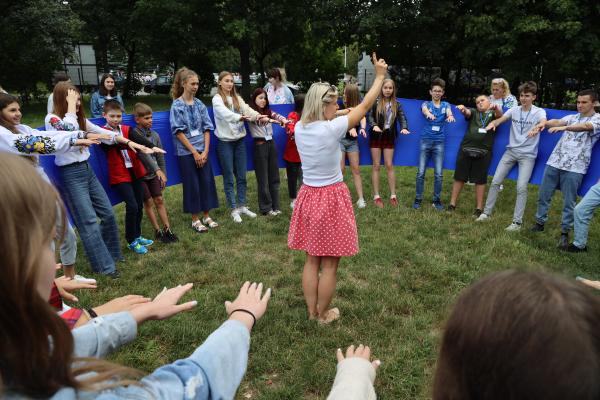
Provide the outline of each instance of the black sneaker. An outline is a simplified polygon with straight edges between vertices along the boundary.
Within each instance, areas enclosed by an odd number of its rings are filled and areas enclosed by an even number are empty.
[[[119,271],[115,269],[113,272],[104,275],[112,279],[119,279],[120,277],[120,273]]]
[[[544,231],[544,225],[536,222],[530,229],[531,232],[540,232]]]
[[[168,243],[168,238],[167,240],[166,236],[163,231],[163,230],[159,230],[161,229],[155,231],[155,241],[160,241],[164,243]]]
[[[163,233],[168,242],[176,242],[179,240],[177,236],[169,229],[171,228],[164,228],[163,231]]]
[[[564,249],[568,248],[569,244],[568,237],[568,233],[566,233],[562,232],[558,243],[557,246],[560,249]]]
[[[582,248],[581,248],[577,246],[572,243],[573,244],[568,245],[568,247],[562,249],[568,252],[577,253],[583,252],[587,252],[587,246],[585,246]]]
[[[483,212],[483,210],[479,209],[475,209],[475,210],[472,215],[474,216],[472,217],[478,218]]]
[[[456,206],[451,204],[447,206],[447,212],[451,212],[450,213],[455,211],[456,210]]]

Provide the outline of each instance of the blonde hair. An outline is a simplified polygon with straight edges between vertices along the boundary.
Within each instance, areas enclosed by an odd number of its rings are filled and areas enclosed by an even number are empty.
[[[238,95],[236,91],[235,84],[234,84],[231,91],[230,95],[232,99],[234,110],[239,113],[241,112],[240,104],[238,99]],[[219,84],[218,87],[218,93],[222,100],[225,105],[228,105],[227,96],[228,96]],[[218,83],[221,83],[222,79],[227,76],[231,76],[233,80],[233,73],[226,71],[222,71],[218,77]]]
[[[489,88],[493,89],[494,86],[498,86],[501,87],[504,93],[504,97],[511,95],[511,94],[508,81],[503,78],[493,78],[491,82],[491,87]]]
[[[66,324],[49,305],[47,299],[41,297],[37,289],[41,271],[41,252],[44,246],[49,246],[57,219],[61,217],[64,228],[66,215],[60,197],[52,185],[43,180],[33,166],[21,157],[0,152],[0,185],[3,189],[0,217],[2,221],[0,232],[0,256],[2,260],[0,271],[0,325],[2,329],[0,375],[0,393],[8,390],[30,397],[50,397],[63,387],[70,387],[76,389],[95,390],[134,383],[118,378],[135,375],[132,369],[95,359],[79,359],[73,357],[74,340]],[[97,373],[88,379],[78,380],[81,375],[93,371]],[[23,346],[23,337],[27,337],[27,345]],[[63,232],[59,232],[57,236],[62,237]]]
[[[385,115],[386,111],[385,110],[385,105],[387,102],[391,103],[392,121],[394,121],[397,115],[398,103],[396,100],[396,89],[394,80],[388,78],[383,80],[382,86],[382,90],[379,97],[376,108],[376,115]],[[388,100],[383,97],[383,86],[387,83],[391,83],[393,87],[393,91],[391,96]]]
[[[312,84],[305,97],[304,106],[301,118],[301,123],[305,125],[315,121],[325,120],[324,109],[326,105],[337,101],[338,92],[336,87],[325,82],[318,82]]]
[[[197,73],[185,67],[181,67],[175,75],[171,90],[171,96],[173,100],[175,100],[180,97],[181,97],[184,91],[183,85],[189,78],[194,76],[198,77]]]

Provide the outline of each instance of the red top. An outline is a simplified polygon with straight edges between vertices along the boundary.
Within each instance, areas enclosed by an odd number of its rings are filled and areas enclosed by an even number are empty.
[[[286,147],[284,151],[283,158],[285,161],[298,163],[301,162],[294,137],[295,133],[295,127],[296,123],[300,120],[300,116],[294,110],[288,114],[287,118],[290,122],[285,126],[287,137]]]
[[[146,174],[146,170],[134,151],[130,149],[125,145],[118,144],[116,145],[109,146],[106,153],[109,175],[109,184],[114,185],[127,182],[132,182],[132,178],[128,168],[125,166],[125,160],[121,151],[126,150],[132,165],[132,169],[135,177],[138,179],[143,178]],[[121,130],[123,137],[128,138],[128,135],[130,127],[126,125],[120,125]],[[111,129],[110,127],[106,127],[106,129]]]

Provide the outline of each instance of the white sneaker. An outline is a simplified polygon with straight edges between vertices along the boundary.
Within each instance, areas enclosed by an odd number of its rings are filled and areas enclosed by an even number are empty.
[[[356,203],[358,208],[361,209],[365,208],[366,207],[366,203],[364,199],[363,198],[359,198]]]
[[[79,275],[75,275],[73,279],[74,280],[81,283],[94,284],[96,284],[97,283],[95,279],[91,278],[87,278],[83,276]]]
[[[521,224],[519,224],[514,222],[510,224],[505,230],[510,232],[514,232],[522,230],[521,229]]]
[[[479,222],[485,221],[490,218],[487,214],[483,213],[474,221]]]
[[[277,211],[271,210],[269,211],[265,214],[263,215],[270,216],[276,216],[279,214],[276,212]]]
[[[231,215],[232,218],[235,223],[242,223],[242,219],[240,215],[240,210],[237,208],[232,210]]]
[[[290,204],[290,208],[293,210],[295,206],[296,200],[297,199],[293,199]]]
[[[503,184],[502,183],[499,187],[499,191],[502,191],[504,187],[503,188]]]
[[[274,215],[278,215],[282,214],[282,211],[280,210],[274,210],[272,211],[276,214]]]
[[[256,218],[257,214],[249,210],[246,206],[243,206],[238,208],[240,214],[246,215],[247,216],[251,218]]]

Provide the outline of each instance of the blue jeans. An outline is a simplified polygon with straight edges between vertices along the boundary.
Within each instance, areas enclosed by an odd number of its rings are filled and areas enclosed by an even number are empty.
[[[78,231],[85,251],[93,271],[107,274],[115,271],[115,262],[122,258],[118,228],[111,204],[104,190],[88,162],[82,162],[59,167],[62,183],[62,194],[69,208]]]
[[[593,216],[594,210],[600,206],[600,181],[593,186],[589,190],[574,210],[574,245],[580,248],[586,247],[590,220]]]
[[[547,164],[544,174],[542,182],[539,189],[538,204],[537,211],[535,217],[538,224],[545,224],[548,219],[548,211],[553,194],[556,189],[560,189],[563,196],[563,207],[561,227],[561,232],[569,232],[573,226],[574,218],[574,211],[577,195],[577,191],[582,181],[584,175],[579,173],[571,172],[555,168]]]
[[[433,202],[440,202],[440,197],[442,188],[443,170],[444,142],[436,142],[429,140],[421,140],[420,145],[420,152],[419,165],[416,180],[416,200],[423,200],[423,194],[426,169],[428,160],[432,158],[434,165],[434,187]]]
[[[246,205],[246,198],[247,180],[246,182],[247,163],[245,139],[243,138],[234,141],[227,141],[219,140],[217,150],[222,171],[224,191],[229,208],[233,209]],[[234,188],[234,174],[235,176],[237,195],[237,199]]]

